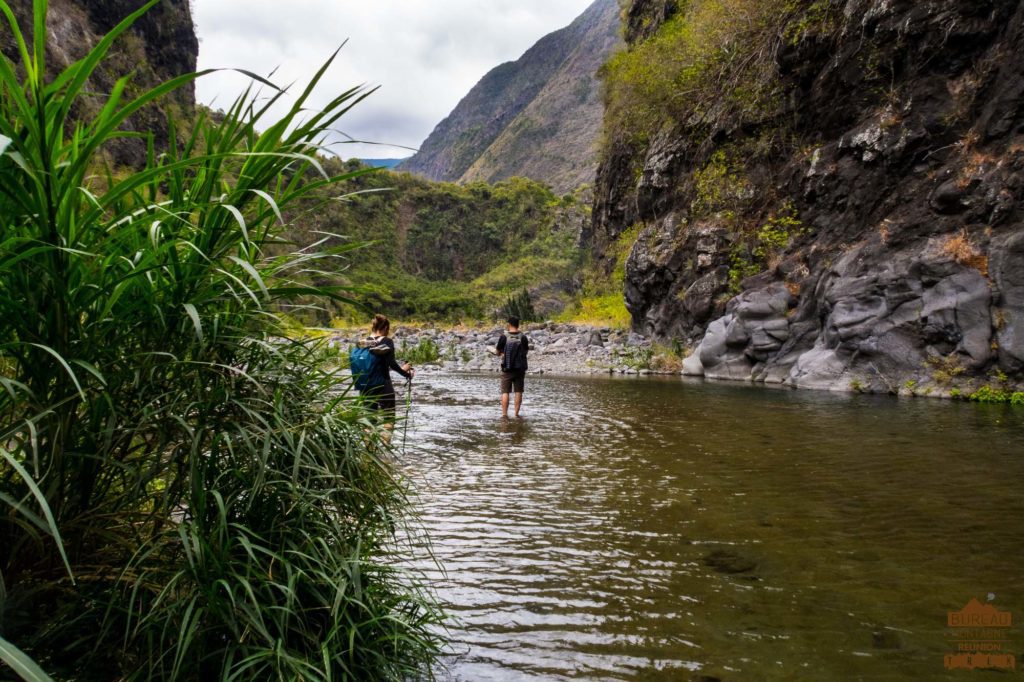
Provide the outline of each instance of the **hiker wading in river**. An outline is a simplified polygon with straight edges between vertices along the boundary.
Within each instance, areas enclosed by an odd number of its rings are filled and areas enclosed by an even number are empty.
[[[501,390],[502,394],[501,403],[503,418],[507,417],[510,398],[510,393],[514,392],[514,416],[519,417],[523,396],[529,346],[528,338],[519,331],[519,318],[511,317],[507,320],[508,326],[508,332],[500,337],[495,348],[490,350],[493,354],[501,357]]]
[[[381,414],[385,423],[383,428],[390,430],[394,427],[396,412],[396,395],[390,372],[395,371],[408,380],[413,378],[415,371],[409,363],[400,366],[396,361],[394,341],[389,337],[390,323],[387,317],[377,314],[373,319],[370,338],[359,342],[358,348],[368,350],[371,360],[367,363],[358,360],[359,352],[355,351],[350,355],[354,374],[358,373],[356,387],[366,399],[370,407]]]

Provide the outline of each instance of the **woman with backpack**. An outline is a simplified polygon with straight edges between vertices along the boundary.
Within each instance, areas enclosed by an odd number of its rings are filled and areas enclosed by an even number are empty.
[[[395,355],[395,344],[389,336],[390,322],[386,316],[378,314],[373,317],[370,337],[358,343],[351,353],[350,358],[355,386],[366,400],[371,408],[381,413],[385,420],[385,428],[391,429],[395,423],[396,405],[396,395],[390,372],[395,371],[408,380],[413,378],[415,371],[409,363],[398,365]]]

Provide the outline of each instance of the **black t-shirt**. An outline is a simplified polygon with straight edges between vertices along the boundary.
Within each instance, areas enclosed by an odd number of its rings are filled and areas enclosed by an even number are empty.
[[[501,367],[502,371],[525,371],[527,368],[527,356],[529,349],[529,342],[527,337],[520,332],[513,332],[508,335],[502,334],[498,341],[496,348],[498,353],[502,355],[502,360]],[[518,346],[518,350],[511,348],[506,353],[506,348],[510,346],[509,341],[516,342],[512,345]]]
[[[393,340],[387,337],[372,337],[366,341],[371,353],[379,358],[381,362],[374,363],[369,375],[369,385],[382,386],[394,390],[390,375],[390,370],[394,370],[404,377],[409,378],[410,374],[404,370],[397,362],[395,354],[395,346]]]

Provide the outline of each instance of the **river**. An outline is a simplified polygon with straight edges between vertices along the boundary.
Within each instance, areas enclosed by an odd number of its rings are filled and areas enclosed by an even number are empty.
[[[805,392],[658,378],[529,377],[522,420],[500,420],[496,375],[424,374],[417,378],[402,469],[418,491],[416,502],[443,570],[426,568],[451,616],[451,649],[438,676],[451,680],[827,680],[1006,679],[997,672],[945,670],[944,655],[956,652],[965,631],[947,627],[947,612],[960,610],[973,597],[1014,617],[999,648],[1018,653],[1024,643],[1024,458],[1024,409],[927,400]]]

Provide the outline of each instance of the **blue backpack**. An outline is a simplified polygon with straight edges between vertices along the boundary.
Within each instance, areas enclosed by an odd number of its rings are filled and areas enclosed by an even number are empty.
[[[364,392],[368,389],[376,386],[380,382],[374,381],[371,385],[371,377],[375,374],[380,375],[373,371],[377,364],[382,360],[371,353],[369,348],[364,348],[357,345],[350,350],[349,357],[351,373],[356,390]]]

